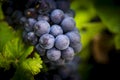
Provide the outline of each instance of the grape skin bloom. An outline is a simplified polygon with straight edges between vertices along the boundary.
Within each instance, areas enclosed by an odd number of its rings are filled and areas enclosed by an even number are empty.
[[[72,31],[76,25],[76,24],[73,18],[71,17],[65,17],[61,23],[61,26],[64,32]]]
[[[69,46],[70,42],[68,37],[65,35],[58,35],[55,40],[55,47],[60,50],[64,50],[65,49]]]
[[[58,24],[63,20],[64,16],[64,12],[63,11],[59,9],[54,9],[56,10],[52,11],[51,16],[50,16],[52,21],[57,24]]]
[[[36,22],[33,28],[34,28],[34,32],[35,32],[37,36],[40,36],[46,33],[49,33],[50,29],[50,25],[47,21],[43,20],[39,20],[41,21]]]
[[[45,34],[41,36],[39,40],[39,43],[41,47],[45,49],[49,49],[53,47],[54,46],[54,42],[55,40],[54,36],[53,36],[50,34]]]
[[[72,47],[68,47],[67,49],[63,50],[61,54],[62,54],[62,59],[63,57],[66,61],[70,61],[73,60],[74,56],[74,51]]]
[[[63,34],[63,32],[62,28],[58,25],[52,25],[50,30],[50,34],[51,34],[56,37],[57,36],[61,34]]]
[[[47,58],[52,61],[56,61],[60,59],[61,55],[61,51],[55,48],[50,48],[52,49],[47,50]]]

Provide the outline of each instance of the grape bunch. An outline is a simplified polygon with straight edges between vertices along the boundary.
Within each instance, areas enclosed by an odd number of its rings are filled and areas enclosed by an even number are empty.
[[[58,9],[54,9],[49,15],[50,15],[50,17],[45,15],[46,16],[40,15],[39,14],[38,19],[30,18],[27,19],[27,22],[25,22],[24,29],[24,33],[23,37],[25,42],[29,44],[34,45],[37,52],[42,56],[47,56],[50,62],[51,61],[55,62],[61,60],[61,59],[66,61],[64,62],[71,61],[74,57],[75,53],[78,53],[81,49],[80,37],[79,33],[76,29],[75,24],[75,22],[73,18],[67,15],[66,17],[65,14],[62,10]],[[50,19],[50,23],[49,21]]]
[[[17,0],[6,0],[2,5],[2,9],[5,16],[5,18],[9,25],[13,27],[15,30],[18,29],[22,29],[23,31],[23,40],[27,45],[31,45],[34,46],[36,52],[37,51],[39,53],[44,63],[48,65],[49,64],[51,65],[50,68],[54,68],[55,70],[58,66],[60,70],[60,66],[67,66],[67,69],[70,62],[75,63],[75,61],[73,61],[75,57],[75,55],[81,51],[82,45],[80,41],[81,38],[78,29],[76,28],[76,24],[74,19],[75,15],[75,11],[70,8],[70,1],[68,0],[23,0],[25,1]],[[64,74],[58,73],[62,75]],[[76,79],[74,80],[78,80],[80,79]],[[73,80],[75,79],[70,79]]]
[[[75,53],[78,53],[81,49],[80,36],[78,31],[76,27],[75,27],[76,25],[74,20],[73,17],[70,16],[65,13],[60,9],[55,9],[50,13],[46,15],[38,15],[37,19],[33,18],[29,18],[23,17],[27,19],[26,20],[24,24],[24,29],[23,38],[25,42],[34,46],[35,46],[36,51],[42,56],[46,56],[50,62],[57,62],[57,63],[62,60],[64,60],[66,62],[71,61],[74,57]],[[48,15],[50,16],[47,16]]]
[[[20,27],[24,29],[23,34],[23,38],[25,43],[35,46],[35,49],[40,55],[41,56],[48,59],[48,61],[56,63],[63,62],[67,62],[71,61],[76,53],[80,52],[81,48],[80,37],[79,32],[76,27],[76,24],[74,20],[75,14],[73,10],[71,8],[70,10],[70,5],[68,0],[25,0],[24,2],[20,3],[25,5],[21,6],[17,5],[18,2],[19,4],[19,0],[18,1],[14,0],[8,0],[8,2],[4,3],[2,7],[3,9],[4,14],[7,15],[6,18],[6,19],[10,25],[12,25],[15,29],[16,25],[18,29]]]

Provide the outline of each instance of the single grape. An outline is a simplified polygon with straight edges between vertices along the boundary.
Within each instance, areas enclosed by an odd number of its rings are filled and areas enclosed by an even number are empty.
[[[39,56],[45,56],[45,54],[46,50],[39,45],[38,43],[35,47],[36,51],[41,55]]]
[[[74,49],[75,53],[79,53],[82,49],[82,44],[80,43],[75,44],[69,45]]]
[[[70,45],[75,45],[80,42],[80,36],[78,32],[73,31],[66,33],[66,37],[67,35],[70,40]]]
[[[55,48],[50,48],[52,49],[47,50],[47,58],[52,61],[56,61],[60,59],[61,55],[61,51]]]
[[[57,36],[61,34],[63,34],[63,32],[62,28],[58,25],[52,25],[50,30],[50,34],[51,34],[56,37]]]
[[[24,25],[25,30],[29,32],[32,31],[33,31],[33,26],[37,21],[35,19],[31,18],[30,17]]]
[[[56,23],[57,24],[58,24],[63,20],[64,16],[64,12],[63,11],[59,9],[54,9],[56,10],[53,10],[50,17],[51,17],[52,22]]]
[[[32,45],[36,45],[36,44],[38,40],[35,34],[33,33],[35,32],[27,32],[29,33],[24,32],[23,37],[26,43],[27,41],[27,43]]]
[[[46,33],[49,33],[50,29],[50,25],[47,21],[43,20],[39,20],[41,21],[36,22],[33,28],[34,28],[34,31],[37,36],[40,36]]]
[[[61,23],[61,26],[64,32],[67,32],[73,30],[76,24],[73,18],[71,17],[65,17]]]
[[[73,48],[69,47],[68,48],[64,50],[61,52],[62,58],[63,58],[67,61],[69,61],[73,60],[74,56],[74,52]]]
[[[53,47],[54,46],[54,42],[55,40],[54,36],[53,36],[50,34],[45,34],[41,36],[39,40],[39,43],[41,47],[45,49],[49,49]]]
[[[58,35],[55,40],[55,47],[60,50],[64,50],[65,49],[69,46],[70,42],[68,37],[65,35]]]

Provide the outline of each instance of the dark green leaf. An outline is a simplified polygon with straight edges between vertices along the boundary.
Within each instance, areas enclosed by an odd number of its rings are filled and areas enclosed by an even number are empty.
[[[33,58],[29,58],[25,60],[19,65],[18,66],[15,74],[13,78],[11,79],[14,80],[34,80],[34,75],[38,74],[39,73],[41,68],[42,68],[42,61],[40,57],[37,53],[35,53]]]
[[[120,33],[120,6],[114,4],[114,0],[96,0],[95,5],[95,6],[97,13],[103,22],[108,28],[111,32],[116,33]]]

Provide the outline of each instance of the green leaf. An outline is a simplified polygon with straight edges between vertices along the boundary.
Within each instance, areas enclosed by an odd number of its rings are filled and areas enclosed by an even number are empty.
[[[96,0],[95,5],[95,6],[97,13],[101,19],[103,23],[107,26],[110,31],[114,33],[120,33],[120,6],[116,5],[114,5],[113,1],[109,0]]]
[[[87,23],[81,26],[84,26],[80,28],[81,42],[83,46],[82,48],[85,48],[93,38],[93,37],[99,33],[104,29],[105,29],[105,25],[99,22],[95,22],[97,23]]]
[[[82,25],[90,21],[91,19],[92,18],[96,16],[96,12],[94,8],[93,4],[91,0],[74,0],[76,1],[72,1],[71,6],[72,9],[75,10],[76,14],[75,17],[76,25],[78,28],[82,27]]]
[[[20,66],[25,70],[31,72],[32,75],[35,75],[39,73],[41,68],[42,68],[42,61],[40,57],[37,53],[34,54],[36,55],[32,58],[27,59],[24,61],[23,62]]]
[[[42,68],[42,61],[40,57],[37,53],[34,53],[34,57],[32,58],[28,58],[19,64],[15,73],[15,74],[11,80],[34,80],[34,75],[38,74],[39,73],[41,68]]]
[[[0,22],[0,52],[2,52],[3,48],[6,43],[7,42],[11,40],[13,37],[14,39],[15,33],[15,31],[9,26],[8,25],[8,24],[4,22]]]
[[[24,44],[21,39],[22,38],[14,37],[14,39],[7,42],[3,49],[3,51],[0,55],[1,56],[0,59],[1,60],[0,64],[2,65],[3,64],[4,65],[3,63],[7,63],[5,65],[8,65],[11,63],[15,66],[19,65],[17,64],[23,61],[31,54],[33,50],[33,46],[29,46],[29,47],[24,45]],[[6,62],[7,61],[9,62]]]
[[[3,52],[5,57],[13,59],[21,59],[22,57],[22,61],[24,58],[25,60],[27,56],[30,55],[33,50],[33,46],[29,46],[29,47],[24,45],[24,44],[20,38],[14,38],[14,39],[10,41],[6,44],[4,49]]]
[[[115,37],[115,43],[116,49],[120,49],[120,34],[117,34]]]
[[[37,53],[34,53],[34,57],[33,58],[29,58],[25,60],[20,64],[18,66],[14,76],[13,76],[12,80],[34,80],[34,75],[38,74],[39,73],[41,68],[42,68],[42,61],[40,57]]]
[[[25,48],[24,55],[23,53],[20,59],[20,61],[22,61],[28,57],[33,51],[34,47],[33,49],[33,46],[28,46],[30,47],[26,46]],[[26,49],[26,47],[27,47],[27,48]]]

